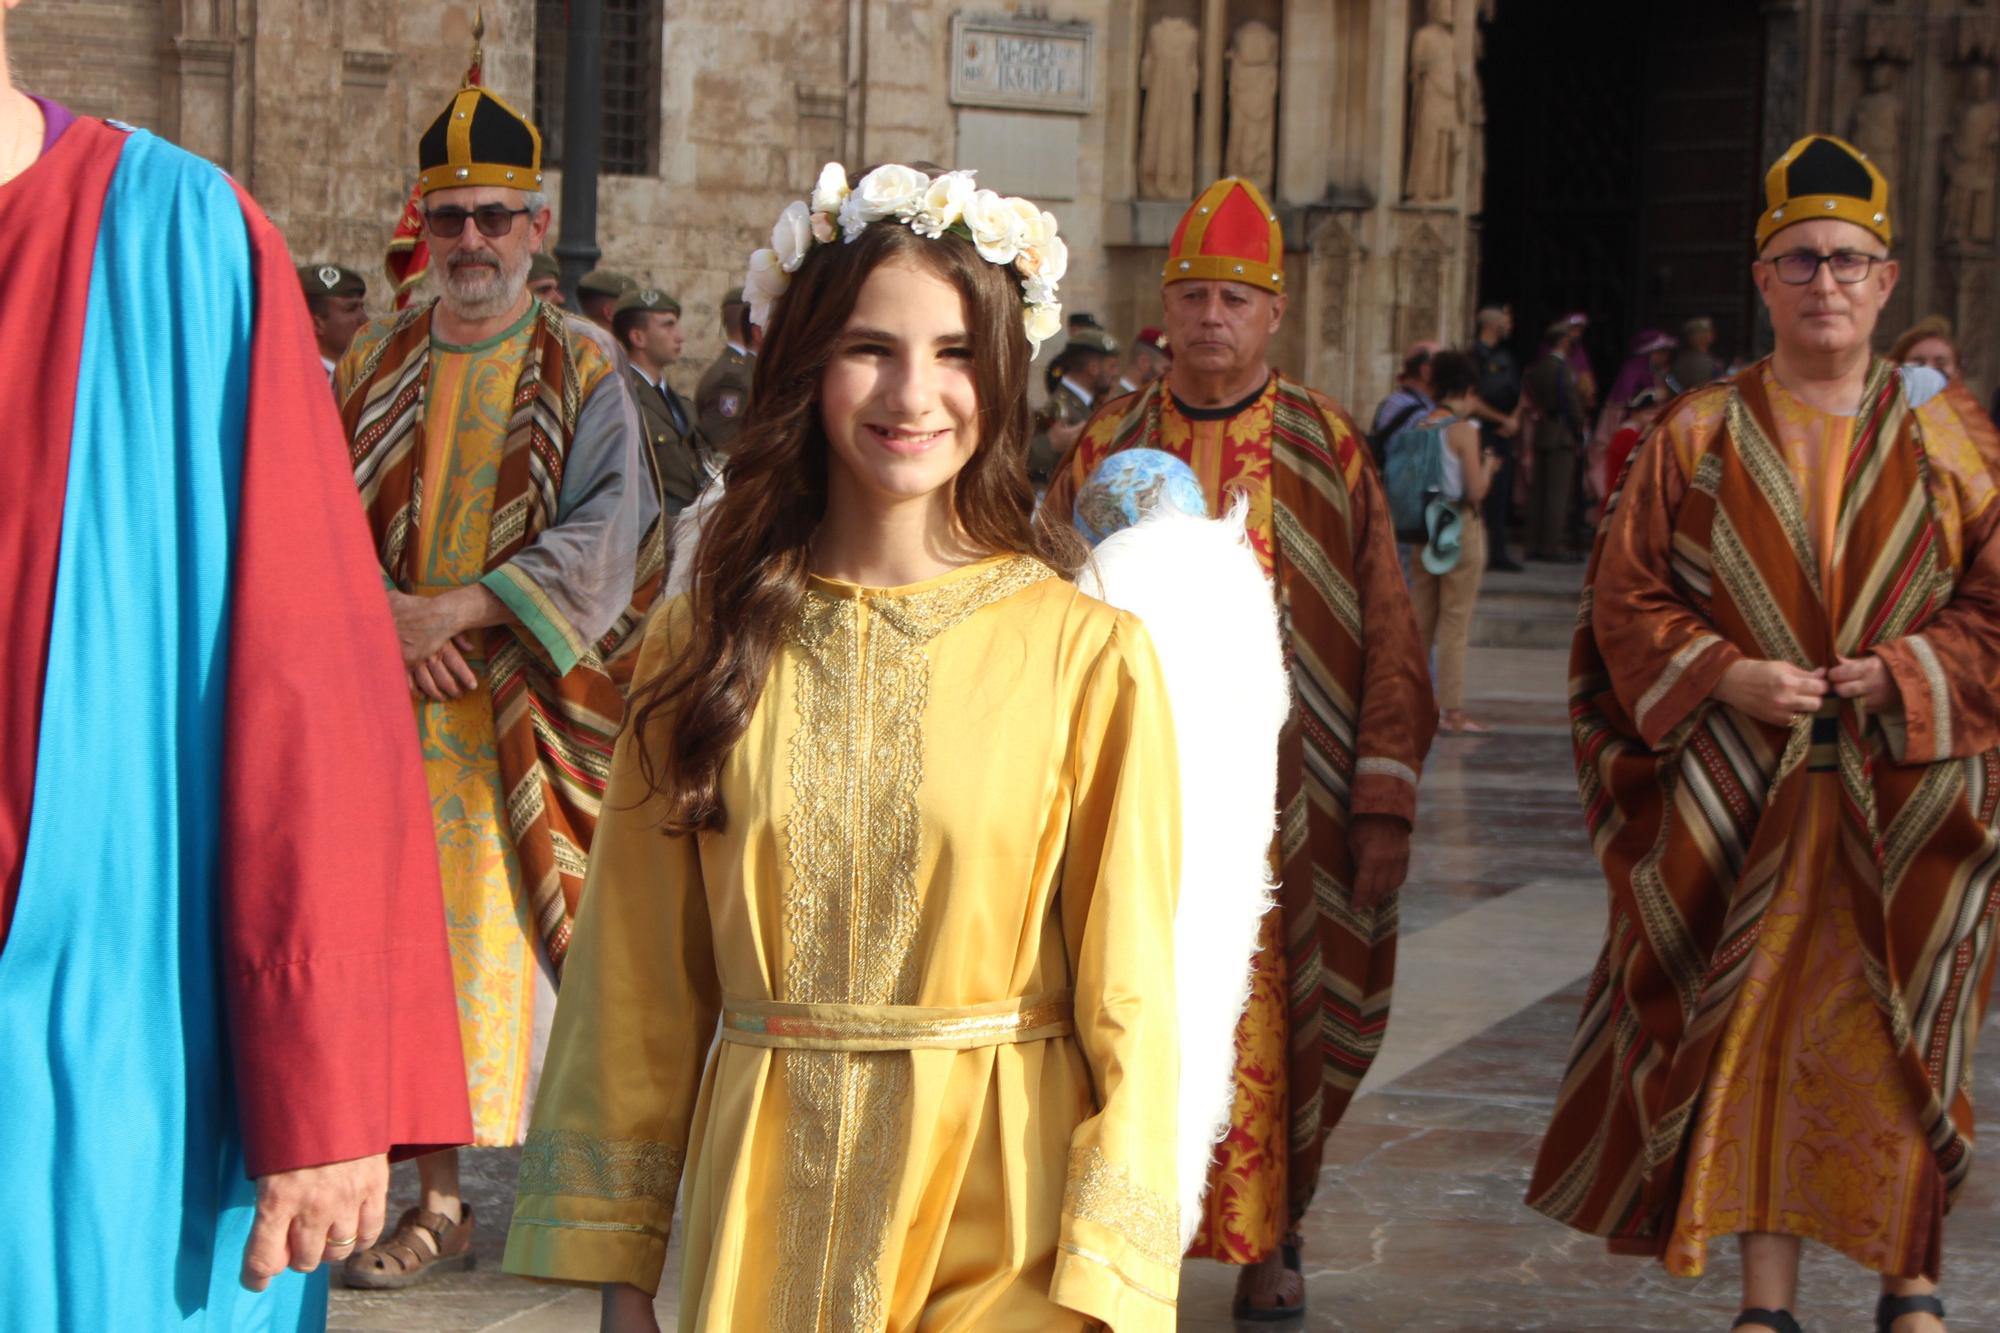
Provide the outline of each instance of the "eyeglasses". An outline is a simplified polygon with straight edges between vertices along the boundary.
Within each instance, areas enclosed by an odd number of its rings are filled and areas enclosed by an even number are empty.
[[[1887,262],[1888,257],[1850,251],[1838,251],[1828,254],[1797,251],[1779,255],[1765,262],[1771,265],[1780,281],[1788,285],[1803,286],[1814,282],[1821,265],[1826,265],[1837,283],[1852,285],[1864,281],[1877,263]]]
[[[471,210],[455,207],[445,207],[425,211],[426,226],[431,232],[441,238],[455,238],[462,234],[467,219],[473,220],[481,234],[489,238],[497,238],[507,235],[513,228],[515,217],[528,214],[531,210],[525,208],[511,209],[499,204],[488,204]]]

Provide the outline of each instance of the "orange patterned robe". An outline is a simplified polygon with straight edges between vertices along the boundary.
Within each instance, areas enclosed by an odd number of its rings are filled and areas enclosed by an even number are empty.
[[[1531,1205],[1628,1253],[1656,1254],[1677,1274],[1701,1273],[1711,1238],[1755,1230],[1813,1238],[1884,1274],[1937,1277],[1944,1210],[1970,1169],[1972,1112],[1967,1073],[1990,989],[2000,856],[2000,708],[1989,685],[2000,668],[2000,439],[1962,388],[1913,408],[1893,367],[1877,362],[1854,418],[1816,412],[1782,389],[1766,363],[1679,399],[1634,455],[1599,536],[1571,662],[1572,712],[1584,808],[1611,888],[1611,923],[1528,1197]],[[1882,658],[1894,682],[1895,705],[1879,715],[1832,697],[1820,716],[1771,727],[1708,698],[1727,666],[1748,656],[1816,667],[1870,653]]]
[[[1300,921],[1295,883],[1293,904],[1274,907],[1261,926],[1249,1000],[1236,1034],[1235,1094],[1229,1127],[1212,1160],[1202,1221],[1188,1255],[1237,1264],[1256,1263],[1271,1253],[1312,1196],[1323,1135],[1336,1123],[1378,1048],[1386,1024],[1395,939],[1395,902],[1377,908],[1355,937],[1316,947],[1324,928]],[[1351,538],[1359,601],[1368,609],[1368,653],[1377,658],[1356,746],[1364,761],[1354,782],[1352,811],[1413,817],[1415,778],[1428,744],[1436,711],[1386,515],[1373,471],[1362,463],[1344,474],[1362,518]],[[1239,492],[1249,500],[1247,535],[1265,572],[1283,586],[1285,561],[1275,528],[1273,414],[1284,411],[1280,378],[1273,374],[1258,395],[1214,412],[1189,408],[1159,389],[1157,439],[1133,438],[1133,415],[1149,407],[1142,392],[1103,403],[1054,480],[1048,502],[1067,514],[1078,489],[1103,458],[1123,447],[1156,447],[1191,465],[1217,517]],[[1291,393],[1312,403],[1344,444],[1359,440],[1343,412],[1331,401],[1289,385]],[[1294,977],[1319,974],[1333,1017],[1312,1021],[1313,998],[1300,1011]],[[1273,844],[1274,865],[1286,865],[1282,836]],[[1388,701],[1400,698],[1393,722]]]

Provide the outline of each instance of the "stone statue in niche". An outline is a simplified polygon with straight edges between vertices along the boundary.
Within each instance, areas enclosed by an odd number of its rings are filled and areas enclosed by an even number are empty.
[[[1140,84],[1145,96],[1141,125],[1138,183],[1141,198],[1184,200],[1193,197],[1196,147],[1196,99],[1200,86],[1198,29],[1184,19],[1164,16],[1150,27],[1140,67]]]
[[[1867,65],[1866,90],[1855,104],[1850,129],[1850,141],[1891,181],[1892,191],[1897,180],[1898,152],[1902,130],[1902,96],[1893,85],[1895,68],[1890,61],[1878,59]]]
[[[1225,157],[1225,172],[1252,181],[1268,196],[1274,191],[1276,106],[1279,77],[1279,37],[1265,22],[1253,21],[1238,28],[1229,55],[1229,127]]]
[[[1943,236],[1947,244],[1967,248],[1989,244],[1994,240],[1996,172],[2000,172],[2000,103],[1992,99],[1992,70],[1982,62],[1968,65],[1958,127],[1947,140],[1945,168],[1947,178],[1943,212]]]
[[[1458,64],[1453,31],[1453,0],[1428,0],[1428,22],[1413,35],[1409,71],[1408,160],[1404,196],[1412,202],[1427,203],[1448,201],[1452,196],[1453,170],[1467,118],[1465,81]]]

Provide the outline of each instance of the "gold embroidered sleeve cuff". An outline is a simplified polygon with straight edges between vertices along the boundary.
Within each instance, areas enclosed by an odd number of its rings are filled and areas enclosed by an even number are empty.
[[[1169,1195],[1136,1181],[1124,1166],[1112,1160],[1100,1147],[1092,1146],[1073,1151],[1065,1193],[1061,1240],[1050,1295],[1057,1304],[1102,1321],[1118,1333],[1149,1329],[1166,1333],[1175,1328],[1175,1308],[1181,1252],[1177,1205]]]
[[[684,1157],[682,1148],[646,1140],[606,1140],[572,1130],[537,1130],[530,1134],[522,1152],[515,1212],[504,1259],[505,1270],[527,1276],[579,1283],[623,1282],[652,1292],[658,1289]]]

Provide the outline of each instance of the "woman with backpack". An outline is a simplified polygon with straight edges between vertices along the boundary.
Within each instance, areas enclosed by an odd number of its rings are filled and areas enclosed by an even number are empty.
[[[1433,392],[1440,405],[1405,430],[1428,433],[1439,449],[1442,477],[1439,499],[1456,518],[1459,541],[1455,562],[1433,539],[1410,562],[1411,594],[1421,634],[1436,650],[1435,680],[1442,733],[1478,733],[1489,729],[1466,715],[1464,704],[1465,663],[1472,615],[1486,563],[1486,541],[1480,506],[1502,461],[1493,451],[1482,449],[1478,424],[1472,415],[1477,399],[1478,372],[1470,356],[1450,349],[1436,354],[1431,361]]]

